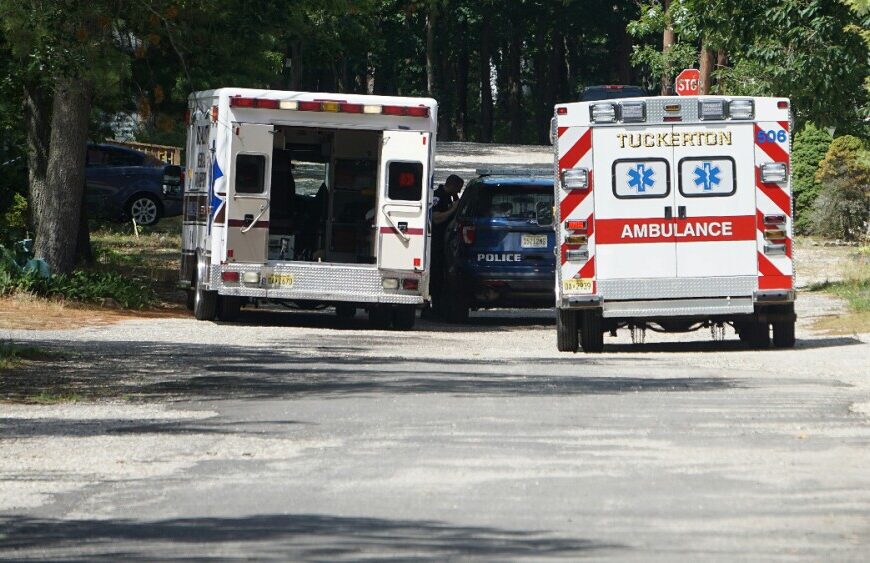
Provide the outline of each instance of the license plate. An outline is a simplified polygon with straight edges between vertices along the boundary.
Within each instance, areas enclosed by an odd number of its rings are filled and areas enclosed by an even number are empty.
[[[578,293],[585,294],[592,293],[593,289],[593,279],[582,278],[580,279],[571,279],[563,280],[563,290],[567,293]]]
[[[271,274],[268,278],[268,282],[270,286],[282,288],[289,288],[293,286],[295,279],[293,274]]]
[[[547,235],[543,235],[523,234],[521,240],[521,248],[547,248]]]

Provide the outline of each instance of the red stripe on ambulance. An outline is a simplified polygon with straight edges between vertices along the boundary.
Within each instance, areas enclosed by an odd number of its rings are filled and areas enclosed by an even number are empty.
[[[599,219],[596,226],[597,230],[596,240],[598,244],[616,244],[712,242],[739,241],[755,240],[756,234],[755,217],[748,215],[743,216],[697,217],[684,220],[672,220],[655,218],[637,219]]]
[[[559,160],[559,168],[562,170],[572,168],[582,159],[591,148],[592,134],[590,128],[579,139]]]

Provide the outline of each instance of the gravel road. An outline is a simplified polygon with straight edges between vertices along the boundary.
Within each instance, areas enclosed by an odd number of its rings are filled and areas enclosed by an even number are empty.
[[[362,316],[340,328],[330,313],[244,311],[240,323],[198,323],[190,318],[139,319],[66,331],[13,331],[0,336],[55,351],[58,355],[2,380],[8,391],[61,381],[91,401],[43,406],[0,403],[0,559],[131,560],[234,558],[313,560],[406,559],[519,559],[720,560],[751,559],[867,561],[870,557],[870,335],[832,336],[811,329],[816,317],[842,312],[842,304],[820,293],[800,294],[798,340],[795,350],[743,350],[730,329],[724,342],[713,342],[708,331],[675,336],[649,333],[644,345],[633,345],[627,333],[605,340],[605,354],[558,354],[551,311],[475,313],[465,328],[422,321],[410,334],[368,330]],[[455,147],[470,158],[455,168],[475,167],[489,157]],[[822,248],[810,247],[798,259],[813,262]],[[833,266],[813,272],[813,280],[833,276]]]

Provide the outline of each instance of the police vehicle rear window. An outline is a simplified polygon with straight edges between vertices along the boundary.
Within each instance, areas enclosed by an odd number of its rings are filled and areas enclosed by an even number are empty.
[[[476,208],[476,214],[481,217],[500,218],[522,220],[534,220],[537,216],[538,203],[549,207],[553,205],[553,195],[552,188],[546,186],[522,185],[514,186],[500,186],[482,189]]]

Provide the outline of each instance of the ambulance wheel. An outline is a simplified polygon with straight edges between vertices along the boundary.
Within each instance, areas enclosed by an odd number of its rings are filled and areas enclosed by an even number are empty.
[[[772,323],[773,331],[773,345],[777,348],[792,348],[795,344],[795,321],[788,321],[786,322],[776,322]]]
[[[392,325],[394,329],[401,330],[411,330],[414,326],[416,318],[416,307],[412,305],[401,305],[399,306],[395,306],[392,311]]]
[[[345,320],[351,319],[355,317],[357,309],[354,305],[347,303],[339,303],[335,305],[335,312],[338,319]]]
[[[752,347],[759,349],[767,349],[770,345],[770,325],[765,322],[756,322],[751,325],[749,329],[749,342]]]
[[[368,321],[371,328],[379,330],[389,329],[392,322],[392,310],[387,306],[382,306],[380,305],[371,307],[368,312]]]
[[[581,335],[581,344],[584,352],[589,353],[599,353],[603,351],[604,341],[603,337],[604,335],[601,315],[599,311],[592,310],[583,312],[582,326],[580,331]]]
[[[243,298],[230,296],[220,296],[218,299],[218,317],[221,321],[230,322],[236,321],[238,319],[243,302]]]
[[[579,345],[577,320],[578,312],[573,310],[557,308],[557,347],[560,352],[577,352]]]
[[[207,275],[208,269],[208,265],[203,258],[198,257],[197,266],[197,270],[194,282],[194,300],[193,309],[194,315],[197,320],[214,320],[217,314],[217,292],[206,290],[200,280],[204,279]]]

